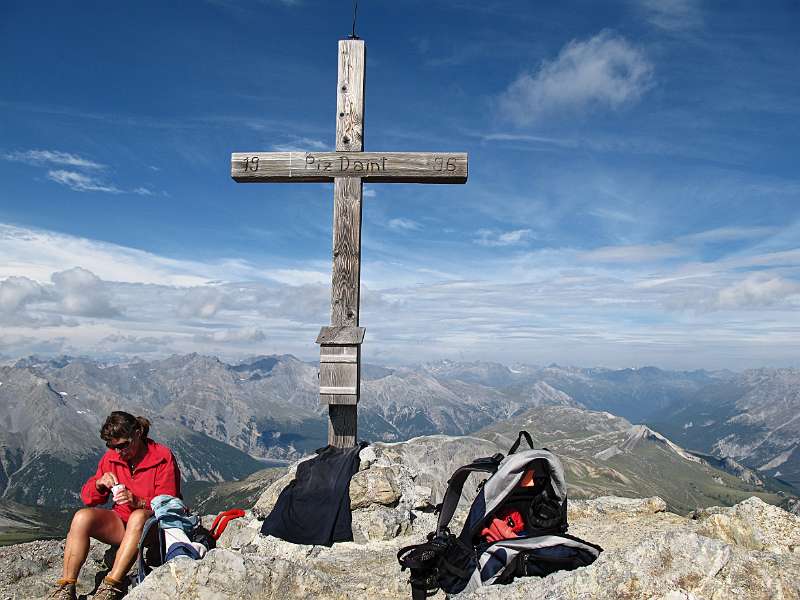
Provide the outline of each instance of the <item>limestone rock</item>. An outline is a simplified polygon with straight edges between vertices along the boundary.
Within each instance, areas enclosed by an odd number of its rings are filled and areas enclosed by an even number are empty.
[[[255,504],[252,509],[254,515],[261,519],[266,518],[272,510],[281,492],[289,483],[295,479],[297,468],[300,463],[313,457],[309,456],[289,467],[286,474],[273,482],[267,488],[261,495]]]
[[[658,497],[642,498],[622,498],[605,496],[589,500],[570,500],[568,504],[568,515],[569,519],[581,518],[589,515],[623,513],[627,515],[636,514],[652,514],[666,511],[667,507],[665,501]]]
[[[358,472],[351,478],[349,490],[351,509],[355,510],[377,504],[388,506],[396,503],[400,498],[400,492],[395,481],[395,476],[391,468],[375,466]]]
[[[28,600],[45,597],[52,585],[61,575],[63,561],[64,541],[49,540],[31,542],[12,546],[0,547],[0,600]],[[84,568],[81,572],[77,587],[79,594],[85,594],[94,590],[98,581],[95,575],[105,569],[103,557],[109,546],[93,541],[90,546],[90,551]]]
[[[367,446],[361,450],[359,454],[360,465],[359,466],[359,470],[363,470],[369,468],[373,462],[374,462],[378,459],[373,446]]]
[[[797,599],[800,595],[800,581],[797,577],[800,561],[793,557],[787,561],[771,553],[752,552],[685,531],[662,533],[644,540],[633,546],[603,553],[593,565],[570,572],[559,572],[542,579],[535,578],[521,579],[508,586],[493,586],[472,593],[456,596],[460,600],[582,600],[588,598],[601,598],[611,600],[656,599],[660,600],[691,599],[724,600],[730,598],[746,598],[750,600]]]
[[[409,511],[398,510],[375,504],[368,509],[354,511],[352,515],[352,525],[354,541],[358,543],[380,540],[388,540],[411,533],[412,525],[412,519]]]
[[[694,512],[694,516],[699,522],[698,533],[719,539],[728,543],[756,550],[764,550],[778,554],[796,554],[800,557],[800,517],[774,506],[769,505],[756,497],[752,497],[732,507],[714,507]]]

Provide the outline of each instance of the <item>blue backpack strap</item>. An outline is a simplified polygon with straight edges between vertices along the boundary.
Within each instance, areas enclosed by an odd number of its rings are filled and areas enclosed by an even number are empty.
[[[137,560],[138,571],[137,578],[137,583],[141,583],[151,570],[146,564],[144,560],[144,553],[145,541],[150,530],[154,527],[158,528],[159,519],[152,515],[144,524],[138,545]],[[163,544],[159,531],[159,551],[161,555],[162,562],[164,553]]]

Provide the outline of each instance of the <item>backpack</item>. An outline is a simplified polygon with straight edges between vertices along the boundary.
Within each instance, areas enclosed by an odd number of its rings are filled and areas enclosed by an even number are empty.
[[[153,569],[178,556],[185,556],[195,559],[200,558],[200,553],[189,543],[167,543],[165,529],[179,528],[184,531],[189,542],[199,542],[209,551],[216,546],[216,539],[209,530],[203,527],[198,516],[190,513],[180,498],[163,495],[152,499],[151,506],[155,512],[144,524],[138,545],[136,583],[140,584]]]
[[[413,600],[420,600],[434,594],[440,588],[450,596],[487,585],[509,583],[520,576],[544,576],[559,570],[570,570],[591,564],[602,551],[601,547],[567,534],[567,493],[563,467],[559,459],[546,449],[534,449],[530,434],[523,430],[505,458],[502,454],[478,459],[457,469],[450,479],[439,512],[436,530],[427,535],[428,542],[402,548],[397,555],[402,570],[409,569]],[[469,475],[476,472],[490,474],[480,485],[460,534],[450,533],[449,524],[458,505],[464,485]],[[528,443],[530,450],[517,451],[523,439]],[[499,532],[491,542],[492,531]]]

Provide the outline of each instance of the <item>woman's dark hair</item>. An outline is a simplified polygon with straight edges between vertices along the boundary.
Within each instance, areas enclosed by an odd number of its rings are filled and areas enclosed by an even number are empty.
[[[146,418],[141,416],[135,417],[129,413],[122,411],[113,411],[107,418],[101,429],[100,434],[101,439],[107,442],[113,438],[132,438],[136,432],[141,432],[141,439],[146,439],[149,431],[150,421]]]

